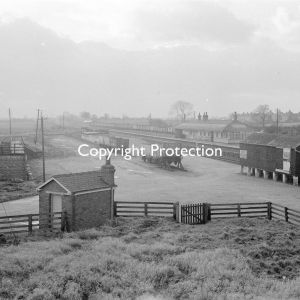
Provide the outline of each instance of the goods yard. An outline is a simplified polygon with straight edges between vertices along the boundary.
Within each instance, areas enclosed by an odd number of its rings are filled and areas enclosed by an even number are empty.
[[[265,202],[269,201],[288,206],[300,210],[300,203],[299,188],[291,185],[255,177],[250,177],[240,174],[240,166],[217,160],[200,157],[185,157],[182,162],[187,172],[167,171],[152,164],[147,164],[137,157],[127,161],[121,157],[112,158],[112,162],[116,169],[115,180],[118,187],[116,194],[116,201],[157,201],[164,202],[168,201],[185,203],[206,202],[216,203],[239,202]],[[92,157],[80,157],[75,150],[73,155],[48,158],[46,162],[46,177],[62,173],[87,171],[99,169],[104,162]],[[38,211],[37,197],[36,198],[7,202],[5,206],[9,215],[27,213],[34,213]],[[81,140],[64,136],[62,145],[62,137],[53,137],[47,137],[49,143],[56,146],[58,150],[64,147],[63,145],[77,149],[82,142]],[[29,161],[34,178],[41,178],[42,172],[42,163],[40,159],[34,159]],[[139,141],[136,137],[133,141],[138,144]]]

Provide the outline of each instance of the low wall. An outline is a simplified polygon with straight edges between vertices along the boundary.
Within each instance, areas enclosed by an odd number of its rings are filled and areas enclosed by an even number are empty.
[[[0,180],[17,179],[21,179],[26,180],[27,178],[26,163],[26,159],[25,155],[0,155]]]

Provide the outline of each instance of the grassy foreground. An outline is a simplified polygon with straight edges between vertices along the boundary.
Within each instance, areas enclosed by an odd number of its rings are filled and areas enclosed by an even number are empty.
[[[166,219],[140,219],[118,219],[115,225],[79,232],[67,234],[63,236],[42,241],[28,241],[19,245],[0,248],[0,299],[154,299],[300,299],[300,229],[284,223],[264,220],[244,219],[235,219],[214,221],[206,225],[191,226],[178,224]]]

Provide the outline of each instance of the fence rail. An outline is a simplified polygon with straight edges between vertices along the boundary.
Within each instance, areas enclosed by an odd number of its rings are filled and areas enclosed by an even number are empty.
[[[270,202],[258,202],[254,203],[250,202],[251,203],[235,203],[213,204],[207,203],[199,204],[181,205],[181,215],[180,222],[188,224],[204,224],[212,219],[225,218],[242,217],[255,218],[262,217],[266,218],[270,220],[277,219],[285,221],[295,225],[300,225],[300,211],[296,210],[277,204]]]
[[[282,220],[296,225],[300,225],[300,211],[288,208],[281,205],[270,202],[259,202],[237,203],[217,203],[219,204],[203,203],[179,205],[179,203],[163,202],[126,202],[120,201],[114,203],[114,216],[119,217],[138,217],[151,216],[172,217],[181,223],[190,224],[204,224],[213,219],[222,218],[244,217],[253,218],[263,217],[271,220],[272,218]]]
[[[10,145],[0,145],[0,155],[24,155],[25,152],[24,147],[23,145],[19,145],[14,144]]]
[[[39,225],[41,218],[45,218],[48,225],[49,229],[54,230],[60,230],[61,226],[62,212],[56,212],[54,213],[40,216],[39,214],[16,215],[10,216],[6,216],[0,217],[0,233],[3,234],[31,233],[34,231],[39,229]]]
[[[259,202],[257,203],[238,203],[216,204],[209,204],[209,214],[211,218],[226,217],[235,217],[233,216],[239,217],[243,216],[244,217],[266,217],[270,218],[270,209],[271,203],[269,202]]]
[[[205,224],[212,219],[222,218],[243,217],[263,217],[270,220],[277,219],[291,223],[291,224],[300,225],[300,211],[270,202],[244,203],[232,203],[218,204],[204,203],[179,205],[179,203],[165,202],[128,202],[118,201],[114,203],[114,217],[145,217],[149,216],[168,217],[172,217],[178,221],[185,224]],[[31,233],[38,229],[41,221],[43,221],[43,225],[48,223],[48,228],[54,231],[61,230],[62,212],[56,212],[48,215],[30,214],[22,215],[6,216],[0,217],[0,234]]]
[[[288,208],[278,204],[272,203],[272,209],[271,214],[272,212],[272,218],[282,220],[296,225],[300,225],[300,211]]]
[[[132,217],[151,216],[172,217],[176,218],[176,210],[177,204],[170,202],[128,202],[118,201],[114,203],[114,216],[119,217]]]

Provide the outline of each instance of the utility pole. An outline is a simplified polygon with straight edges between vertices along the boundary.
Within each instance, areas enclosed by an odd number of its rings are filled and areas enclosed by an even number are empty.
[[[9,107],[9,129],[10,141],[12,138],[12,129],[11,114],[11,110]]]
[[[45,156],[44,141],[44,121],[43,116],[41,111],[41,123],[42,139],[42,155],[43,171],[43,182],[47,181],[46,180],[45,175]]]
[[[279,111],[277,107],[276,121],[276,130],[278,136],[279,133]]]
[[[39,120],[39,116],[40,110],[38,109],[37,119],[36,126],[36,130],[35,141],[35,145],[37,143],[38,133],[38,128]]]
[[[65,126],[64,122],[65,124],[64,119],[64,113],[63,111],[62,120],[62,126],[64,131]]]

